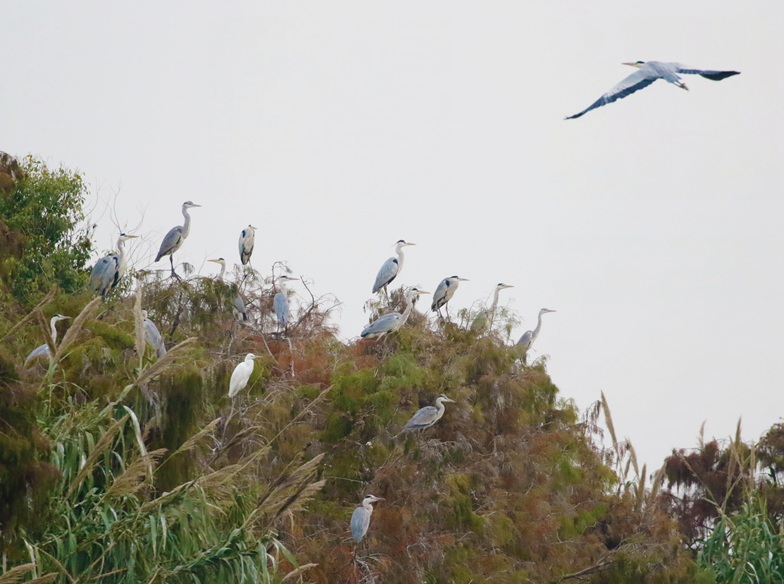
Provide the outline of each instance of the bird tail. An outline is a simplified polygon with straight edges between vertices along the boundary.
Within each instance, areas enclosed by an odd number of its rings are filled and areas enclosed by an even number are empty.
[[[243,321],[246,322],[248,321],[248,317],[246,312],[243,312],[242,315]]]

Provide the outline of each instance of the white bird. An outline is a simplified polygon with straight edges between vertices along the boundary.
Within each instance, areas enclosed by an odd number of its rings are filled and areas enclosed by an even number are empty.
[[[564,118],[569,119],[579,118],[587,112],[625,97],[651,84],[657,80],[662,79],[684,90],[688,90],[686,83],[682,82],[679,74],[695,74],[711,80],[718,81],[740,73],[736,71],[699,70],[676,63],[653,61],[638,61],[621,64],[638,68],[639,70],[631,74],[607,92],[589,107],[577,114]]]
[[[546,313],[557,312],[554,310],[543,308],[539,311],[537,327],[532,331],[530,330],[524,333],[518,341],[517,346],[523,350],[523,362],[525,363],[527,351],[528,351],[537,338],[540,332],[542,324],[542,315]]]
[[[129,239],[137,238],[139,236],[128,235],[121,233],[117,241],[117,245],[118,253],[110,253],[97,261],[91,272],[89,283],[90,288],[100,293],[102,297],[114,289],[126,271],[127,261],[124,248],[124,242]]]
[[[417,244],[407,242],[403,240],[399,240],[395,245],[397,257],[391,257],[386,260],[378,272],[373,288],[372,292],[376,293],[383,287],[388,303],[389,301],[387,286],[393,281],[403,268],[404,256],[402,248],[406,246],[412,246]]]
[[[289,308],[288,293],[285,283],[288,281],[294,281],[299,279],[297,278],[290,277],[284,274],[278,277],[276,281],[277,283],[278,292],[274,297],[273,306],[279,325],[286,330],[288,325],[290,312]]]
[[[356,508],[352,515],[351,524],[351,528],[352,534],[355,544],[359,544],[366,534],[368,530],[373,509],[372,503],[385,499],[371,495],[367,495],[362,502],[362,506]]]
[[[246,305],[238,291],[238,293],[233,302],[233,309],[241,316],[243,321],[248,321]],[[226,263],[224,258],[220,258],[216,259],[211,259],[206,261],[221,265],[221,270],[218,276],[219,281],[224,282],[224,275],[226,268]]]
[[[490,308],[481,310],[471,325],[471,329],[481,335],[488,331],[492,326],[496,308],[497,308],[499,292],[504,289],[513,287],[514,286],[500,283],[495,286],[493,303]]]
[[[238,393],[240,391],[245,388],[254,369],[254,359],[257,357],[253,354],[249,353],[241,363],[236,366],[230,378],[229,397],[234,398]]]
[[[142,310],[143,324],[145,331],[145,339],[147,344],[149,344],[152,349],[156,351],[157,357],[160,358],[166,355],[166,348],[162,336],[157,327],[152,321],[148,319],[148,313],[146,310]]]
[[[238,244],[240,257],[242,265],[247,265],[253,252],[255,241],[255,231],[257,228],[249,224],[248,227],[242,230]]]
[[[403,326],[410,315],[413,308],[413,302],[416,297],[421,294],[428,294],[430,293],[413,287],[408,293],[406,299],[406,307],[402,315],[396,312],[386,314],[380,317],[364,329],[360,336],[363,338],[372,338],[379,337],[399,329]]]
[[[28,356],[25,361],[24,366],[27,367],[30,362],[36,360],[45,356],[51,358],[51,351],[47,343],[33,350]],[[53,343],[56,347],[57,335],[56,323],[63,320],[72,318],[59,314],[55,314],[50,321],[50,330]]]
[[[454,276],[443,279],[439,284],[433,296],[433,300],[431,305],[431,309],[434,313],[437,311],[440,318],[440,308],[444,307],[447,314],[447,318],[449,317],[447,303],[451,300],[461,281],[469,281],[469,280],[455,276]]]
[[[191,217],[188,212],[188,208],[197,208],[202,206],[187,200],[182,206],[182,213],[185,220],[183,226],[176,226],[169,231],[162,241],[160,248],[155,260],[157,263],[164,255],[169,255],[171,264],[172,276],[176,276],[173,264],[173,253],[177,251],[182,245],[189,234]]]
[[[436,400],[436,407],[432,406],[427,406],[422,408],[415,413],[405,426],[407,430],[425,429],[433,426],[443,415],[446,409],[442,402],[457,403],[442,394]]]

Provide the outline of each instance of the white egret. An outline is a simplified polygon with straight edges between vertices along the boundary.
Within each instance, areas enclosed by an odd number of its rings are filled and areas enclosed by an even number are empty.
[[[234,398],[238,393],[240,391],[245,388],[254,369],[254,360],[256,356],[250,352],[241,363],[236,366],[230,378],[229,397]]]

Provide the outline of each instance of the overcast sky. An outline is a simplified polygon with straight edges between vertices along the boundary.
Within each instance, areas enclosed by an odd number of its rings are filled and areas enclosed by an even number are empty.
[[[152,256],[166,230],[181,222],[181,202],[196,201],[190,237],[174,259],[199,265],[217,255],[238,263],[237,238],[249,221],[259,227],[253,265],[264,272],[278,259],[315,281],[315,293],[334,293],[342,301],[341,334],[353,338],[367,321],[362,310],[378,269],[400,238],[414,242],[397,283],[434,289],[443,276],[466,277],[451,305],[456,309],[488,297],[499,280],[515,286],[501,294],[524,319],[514,338],[535,325],[539,307],[551,308],[532,355],[550,354],[549,369],[562,394],[583,409],[605,391],[619,433],[632,439],[641,458],[655,469],[673,447],[693,447],[703,419],[708,436],[728,436],[743,415],[745,438],[756,438],[784,415],[784,307],[784,211],[782,138],[784,4],[779,1],[745,2],[357,2],[3,2],[3,89],[0,93],[0,150],[80,169],[103,201],[119,189],[117,211],[126,228],[137,225]],[[677,61],[697,68],[734,69],[743,74],[719,82],[688,76],[689,93],[660,81],[630,97],[568,122],[562,117],[581,111],[633,70],[620,63],[639,60]],[[98,249],[113,249],[117,231],[105,215],[98,230]]]

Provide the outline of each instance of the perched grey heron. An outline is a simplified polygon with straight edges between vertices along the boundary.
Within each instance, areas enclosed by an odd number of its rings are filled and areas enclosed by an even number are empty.
[[[543,308],[539,311],[537,327],[532,331],[530,330],[524,333],[519,340],[516,345],[523,350],[523,362],[525,363],[527,351],[528,351],[537,338],[540,332],[542,324],[542,315],[546,313],[557,312],[554,310]]]
[[[25,360],[24,366],[27,367],[30,362],[36,360],[45,356],[51,358],[52,356],[48,344],[43,344],[32,351]],[[63,320],[72,318],[59,314],[55,314],[50,321],[50,330],[53,343],[56,345],[57,335],[56,323]]]
[[[255,241],[255,231],[257,228],[249,224],[248,227],[242,230],[238,244],[240,257],[242,265],[247,265],[253,252]]]
[[[243,321],[248,321],[246,306],[239,292],[238,293],[233,302],[233,309],[241,316]],[[216,259],[211,259],[206,261],[221,265],[221,270],[218,276],[219,281],[224,282],[224,276],[226,268],[226,263],[224,258],[220,258]]]
[[[395,245],[397,257],[391,257],[386,260],[378,272],[373,288],[372,292],[376,293],[383,287],[388,303],[389,300],[387,287],[395,278],[399,274],[403,267],[404,259],[402,248],[406,246],[412,246],[417,244],[407,242],[403,240],[399,240]]]
[[[497,308],[499,292],[504,289],[514,287],[511,285],[507,285],[503,283],[499,283],[495,288],[493,302],[490,308],[481,310],[474,320],[471,325],[471,329],[479,334],[483,334],[489,330],[492,326],[496,308]]]
[[[457,403],[454,401],[442,394],[436,398],[436,406],[427,406],[418,410],[410,420],[406,423],[405,428],[409,430],[425,429],[432,426],[443,416],[445,409],[444,402]]]
[[[440,318],[440,308],[445,307],[448,319],[448,307],[446,306],[453,296],[459,285],[459,282],[468,280],[457,276],[453,276],[443,279],[436,289],[431,306],[431,310],[435,312],[437,311]]]
[[[187,209],[202,207],[190,201],[186,201],[182,206],[182,213],[185,220],[183,226],[175,226],[167,233],[162,242],[158,253],[154,261],[157,262],[164,256],[168,255],[170,258],[172,276],[176,276],[173,264],[173,253],[177,251],[182,245],[189,234],[191,219]]]
[[[125,255],[124,242],[129,239],[137,238],[139,236],[127,235],[124,233],[120,233],[117,243],[118,252],[109,254],[97,261],[91,272],[89,283],[90,288],[97,292],[103,297],[112,290],[113,290],[126,271],[127,261]]]
[[[161,358],[166,355],[166,348],[162,336],[157,327],[152,321],[148,319],[148,313],[146,310],[142,310],[143,321],[146,343],[149,344],[152,349],[156,351],[157,357]]]
[[[660,78],[685,90],[689,89],[678,74],[691,74],[698,75],[711,80],[718,81],[740,73],[736,71],[699,70],[676,63],[653,61],[638,61],[622,64],[638,68],[639,70],[633,73],[612,88],[590,106],[577,114],[564,118],[568,119],[575,119],[596,108],[606,105],[646,87]]]
[[[285,285],[286,281],[294,281],[299,279],[297,278],[293,278],[284,274],[278,277],[276,281],[279,291],[274,297],[273,306],[279,325],[287,330],[287,325],[289,321],[290,309],[289,311],[288,291]]]
[[[370,495],[365,496],[360,507],[356,508],[352,515],[351,524],[351,529],[354,541],[358,545],[367,533],[373,511],[372,503],[385,499]]]
[[[256,356],[250,352],[241,363],[236,366],[230,378],[229,397],[232,398],[236,396],[238,392],[245,388],[254,369],[254,360]]]
[[[360,336],[363,338],[375,338],[392,332],[401,328],[408,318],[413,308],[413,302],[416,297],[421,294],[428,294],[430,293],[413,287],[408,293],[406,299],[406,307],[402,315],[396,312],[389,313],[381,316],[363,330]]]

